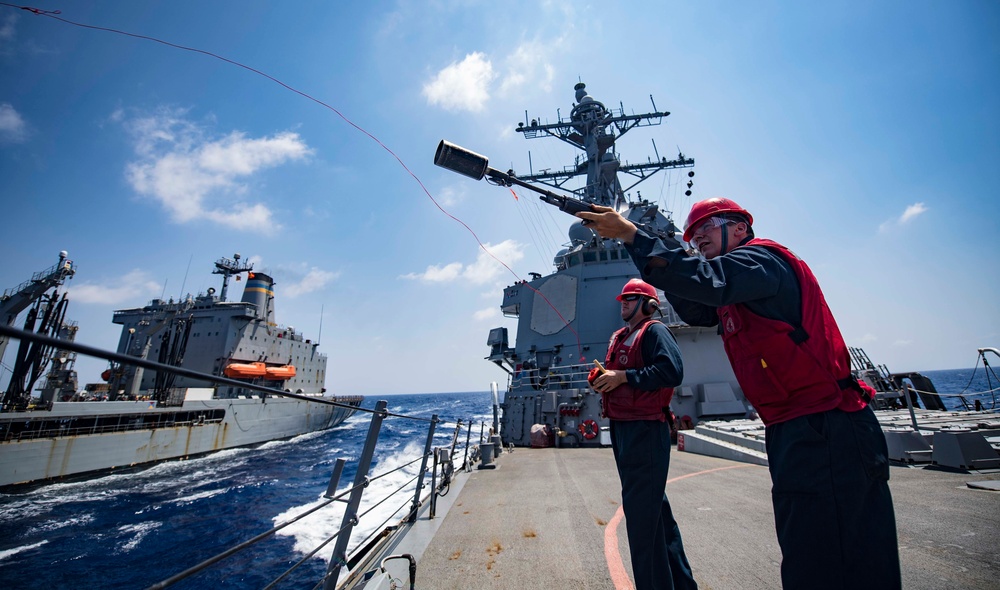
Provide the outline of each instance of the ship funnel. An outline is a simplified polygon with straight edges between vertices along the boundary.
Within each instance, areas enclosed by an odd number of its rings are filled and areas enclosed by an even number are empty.
[[[251,272],[247,281],[241,302],[254,304],[257,308],[256,318],[267,321],[270,324],[274,324],[274,293],[273,289],[274,281],[269,275],[261,273],[253,273]]]

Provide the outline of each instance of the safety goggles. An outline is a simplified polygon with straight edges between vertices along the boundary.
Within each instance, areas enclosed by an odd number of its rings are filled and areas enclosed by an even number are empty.
[[[621,301],[634,302],[640,300],[642,297],[642,295],[636,294],[627,294],[621,296]]]
[[[692,232],[692,243],[694,238],[694,237],[706,234],[716,227],[721,227],[730,224],[738,223],[733,220],[720,217],[711,217],[697,227],[697,229]]]

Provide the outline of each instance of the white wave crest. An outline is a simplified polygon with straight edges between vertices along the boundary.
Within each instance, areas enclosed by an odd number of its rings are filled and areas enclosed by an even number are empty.
[[[14,548],[8,550],[0,551],[0,562],[10,557],[19,553],[37,548],[49,542],[46,539],[37,543]]]
[[[374,470],[373,479],[364,491],[359,509],[359,521],[353,530],[348,548],[348,554],[374,532],[400,520],[408,511],[413,498],[416,483],[413,479],[419,472],[420,462],[415,460],[421,456],[423,445],[412,441],[400,450],[393,449],[382,452],[386,455],[379,460]],[[341,529],[346,503],[336,502],[279,531],[278,535],[289,536],[294,539],[294,550],[303,554],[309,553]],[[286,522],[327,500],[321,497],[315,501],[301,506],[294,507],[275,517],[275,524]],[[336,541],[332,541],[316,554],[329,563]],[[339,494],[350,488],[353,481],[340,486]],[[395,494],[383,503],[375,506],[390,494]],[[425,477],[425,484],[430,476],[429,472]]]

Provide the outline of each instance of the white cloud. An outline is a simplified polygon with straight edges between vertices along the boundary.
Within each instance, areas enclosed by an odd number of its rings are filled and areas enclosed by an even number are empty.
[[[17,48],[16,33],[14,25],[17,21],[17,15],[9,14],[0,25],[0,55],[5,56],[13,55]]]
[[[162,286],[153,281],[150,273],[137,269],[123,276],[109,280],[106,284],[85,283],[72,285],[67,290],[69,300],[75,303],[116,305],[128,302],[133,302],[144,297],[152,297],[161,291]]]
[[[900,218],[898,223],[903,224],[907,223],[914,218],[927,211],[929,209],[921,202],[908,206]]]
[[[535,41],[522,43],[505,59],[506,73],[500,85],[499,92],[504,95],[510,95],[526,85],[538,88],[546,92],[550,92],[554,76],[555,69],[548,61],[548,56],[556,51],[556,47],[561,41],[557,39],[549,44]]]
[[[283,286],[282,292],[290,298],[323,289],[326,285],[340,277],[340,272],[328,271],[313,267],[308,272],[300,281]]]
[[[861,337],[860,340],[861,343],[865,344],[877,341],[878,339],[876,335],[869,333],[867,333]]]
[[[443,69],[429,82],[423,86],[423,93],[429,103],[451,111],[463,110],[477,112],[482,110],[490,97],[489,85],[496,77],[492,64],[483,53],[476,52],[468,55],[460,62],[454,62]]]
[[[295,160],[304,160],[312,152],[296,133],[286,132],[263,138],[247,138],[243,132],[233,132],[219,139],[209,139],[205,130],[185,118],[186,111],[163,109],[154,115],[124,120],[125,125],[132,135],[138,160],[127,164],[126,178],[138,193],[155,198],[168,211],[175,222],[183,223],[198,220],[207,220],[238,229],[272,232],[280,227],[273,219],[273,214],[266,204],[249,202],[245,195],[251,191],[246,181],[256,173]],[[121,113],[112,114],[112,120],[121,118]]]
[[[464,196],[464,191],[453,187],[444,187],[435,195],[435,199],[441,206],[446,208],[451,207],[462,201]]]
[[[447,283],[461,278],[475,285],[483,285],[492,281],[503,273],[508,272],[504,265],[510,266],[524,257],[524,246],[512,240],[506,240],[496,245],[484,244],[474,262],[468,265],[464,265],[460,262],[454,262],[441,266],[428,266],[424,272],[401,275],[401,278],[418,280],[430,283]]]
[[[468,265],[456,262],[441,266],[436,265],[430,266],[422,273],[410,273],[399,277],[407,279],[441,283],[454,281],[460,278],[473,284],[480,285],[489,283],[508,270],[503,265],[509,266],[524,258],[524,246],[512,240],[507,240],[496,245],[484,244],[485,251],[480,249],[476,261]]]
[[[401,278],[421,280],[427,282],[451,282],[460,276],[463,266],[461,263],[456,262],[443,266],[429,266],[422,274],[410,273],[406,275],[401,275]]]
[[[902,214],[897,218],[888,220],[882,223],[879,227],[879,232],[882,233],[888,231],[894,227],[903,225],[908,223],[915,218],[929,210],[922,201],[908,206]]]
[[[476,321],[486,321],[495,318],[499,317],[499,308],[495,306],[489,308],[483,309],[475,312],[473,316]]]
[[[9,44],[13,42],[15,38],[15,24],[17,20],[17,16],[13,14],[9,14],[4,20],[0,28],[0,53],[5,53],[7,44]]]
[[[23,118],[14,108],[10,103],[0,103],[0,142],[19,143],[24,141],[27,137],[27,126]]]
[[[506,240],[496,245],[484,244],[485,251],[480,249],[476,262],[466,268],[463,275],[475,284],[487,284],[505,272],[509,272],[503,267],[503,263],[509,266],[524,258],[523,246],[512,240]]]

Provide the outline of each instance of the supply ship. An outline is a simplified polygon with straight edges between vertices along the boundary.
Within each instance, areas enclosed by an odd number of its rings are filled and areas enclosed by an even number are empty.
[[[275,323],[274,282],[270,275],[253,271],[253,265],[236,256],[217,260],[213,273],[223,275],[221,294],[210,288],[206,293],[176,301],[155,299],[143,307],[114,311],[113,322],[122,326],[117,352],[121,356],[178,367],[221,379],[209,380],[152,370],[123,361],[113,363],[101,376],[108,382],[79,391],[74,366],[76,353],[23,340],[15,356],[0,415],[0,487],[69,477],[263,443],[337,426],[354,413],[364,398],[357,396],[332,396],[325,393],[327,358],[313,341],[294,329]],[[24,310],[24,330],[74,341],[78,326],[65,320],[67,296],[58,289],[75,274],[75,266],[63,251],[57,264],[7,292],[0,298],[0,319],[10,326]],[[227,301],[230,279],[240,280],[247,276],[241,301]],[[37,397],[30,394],[46,367],[50,367]],[[6,347],[7,339],[0,340],[0,356]]]

